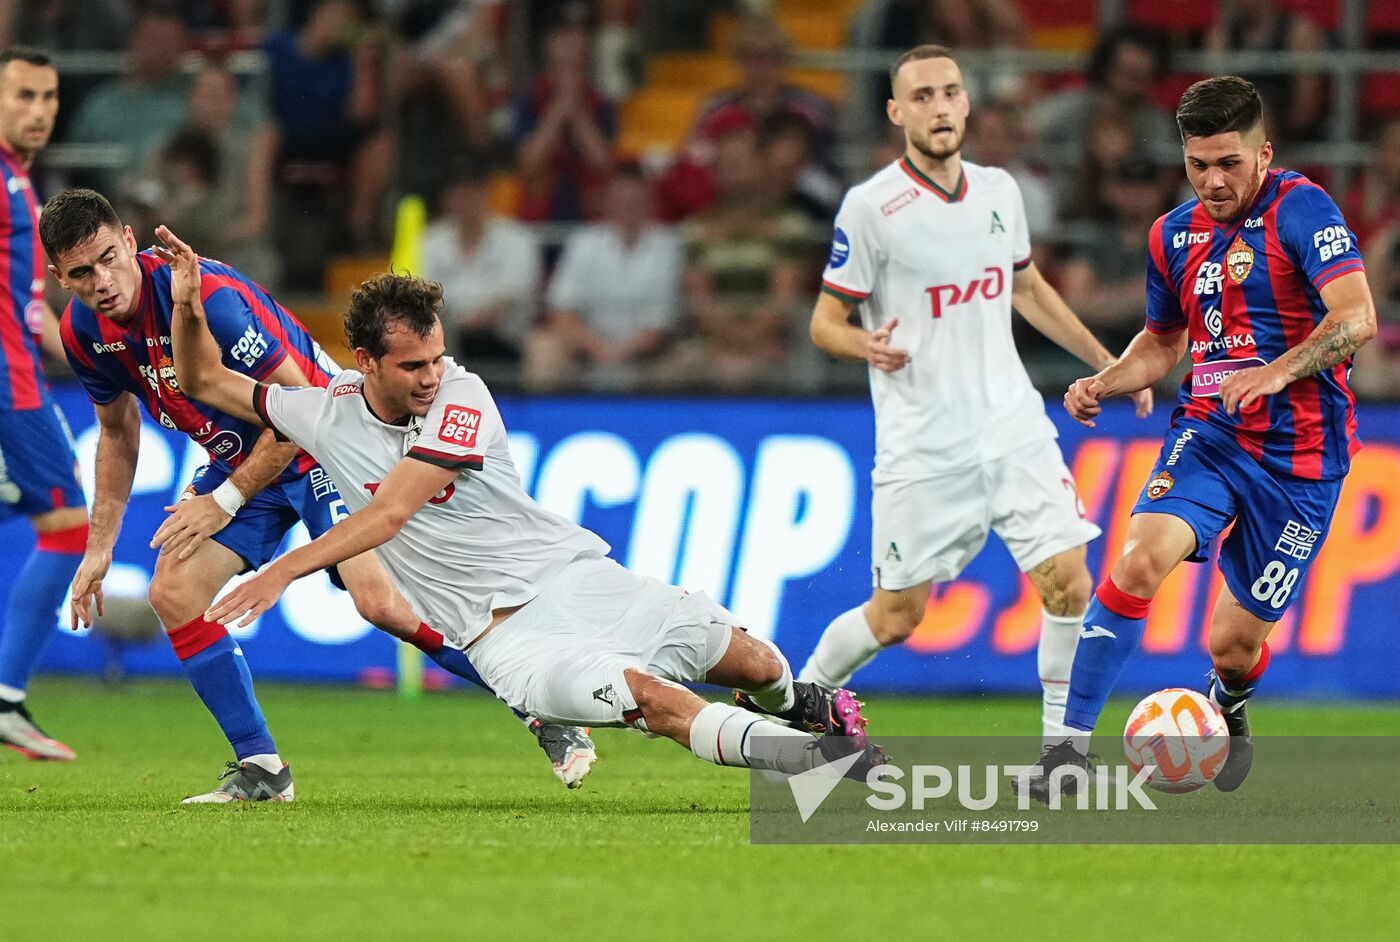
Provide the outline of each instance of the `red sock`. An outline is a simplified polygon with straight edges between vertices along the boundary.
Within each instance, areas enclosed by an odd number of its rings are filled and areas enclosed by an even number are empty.
[[[1132,619],[1141,619],[1147,616],[1151,600],[1126,593],[1115,584],[1110,575],[1100,586],[1096,592],[1097,599],[1111,612],[1123,618]]]
[[[430,655],[441,649],[444,643],[444,635],[424,623],[420,623],[416,633],[409,643],[425,653]]]
[[[177,657],[183,661],[207,649],[227,635],[227,630],[216,622],[209,622],[202,617],[198,617],[170,631],[168,636]]]
[[[82,555],[85,551],[89,527],[88,522],[62,530],[42,532],[36,535],[36,548],[41,551],[72,555]]]

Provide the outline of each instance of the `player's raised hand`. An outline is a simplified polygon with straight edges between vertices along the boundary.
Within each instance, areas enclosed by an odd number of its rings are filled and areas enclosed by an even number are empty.
[[[1282,391],[1289,381],[1285,372],[1274,364],[1249,368],[1234,372],[1221,383],[1220,396],[1224,410],[1231,416],[1238,411],[1249,411],[1252,406],[1266,397]]]
[[[86,553],[81,561],[72,583],[70,617],[71,630],[78,630],[80,623],[88,628],[92,625],[94,606],[96,615],[105,614],[102,584],[111,562],[111,553],[100,554]]]
[[[275,604],[290,583],[280,577],[276,566],[272,566],[236,586],[210,607],[204,616],[206,620],[227,626],[236,622],[239,627],[245,627]]]
[[[910,354],[905,350],[894,348],[891,344],[893,330],[898,324],[898,319],[894,318],[870,334],[866,346],[865,358],[876,368],[886,372],[894,372],[906,366],[911,360]]]
[[[1078,422],[1088,427],[1095,427],[1094,419],[1102,412],[1102,400],[1107,390],[1105,384],[1096,377],[1085,377],[1074,382],[1068,389],[1064,398],[1064,405],[1068,413]]]
[[[172,268],[171,296],[173,304],[192,306],[200,300],[200,288],[201,276],[198,257],[192,248],[181,240],[166,225],[159,225],[155,233],[164,245],[153,246],[153,252]]]

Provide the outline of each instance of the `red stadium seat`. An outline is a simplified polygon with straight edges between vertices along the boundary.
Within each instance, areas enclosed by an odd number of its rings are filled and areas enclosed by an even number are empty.
[[[1313,21],[1315,25],[1324,30],[1335,30],[1340,23],[1341,9],[1341,0],[1276,0],[1279,7],[1290,12],[1304,15]],[[1372,8],[1388,5],[1385,3],[1371,3]]]
[[[1130,0],[1128,7],[1128,17],[1131,22],[1172,34],[1199,32],[1205,30],[1215,21],[1217,4],[1212,0]]]
[[[1027,23],[1033,30],[1038,27],[1055,28],[1082,26],[1097,28],[1099,20],[1098,3],[1094,0],[1019,0],[1018,6]]]
[[[1363,80],[1361,102],[1362,114],[1372,118],[1400,115],[1400,73],[1384,73],[1368,76]]]
[[[1369,5],[1366,20],[1366,34],[1368,38],[1386,35],[1391,36],[1400,35],[1400,3],[1390,2],[1374,2]]]

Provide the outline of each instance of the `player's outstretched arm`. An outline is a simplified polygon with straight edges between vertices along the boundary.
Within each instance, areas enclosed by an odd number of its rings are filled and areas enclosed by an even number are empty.
[[[95,406],[99,427],[95,467],[95,477],[88,538],[84,554],[73,580],[70,619],[71,627],[76,630],[80,623],[91,626],[94,613],[104,614],[102,583],[112,561],[112,554],[133,484],[139,450],[141,422],[135,395],[123,393],[110,403]]]
[[[346,517],[319,538],[280,557],[254,577],[240,584],[212,606],[205,615],[206,619],[227,625],[236,622],[244,626],[272,606],[291,582],[300,577],[337,564],[383,544],[396,536],[413,514],[454,480],[460,473],[408,457],[399,461],[376,490],[369,506]]]
[[[819,348],[836,357],[849,360],[865,360],[878,369],[888,372],[893,372],[907,365],[911,358],[907,351],[896,348],[891,344],[892,333],[899,320],[893,319],[872,333],[848,322],[855,305],[827,293],[821,293],[815,306],[810,326],[812,342]]]
[[[253,405],[255,382],[250,378],[224,367],[216,340],[207,325],[201,295],[201,277],[198,258],[193,249],[181,240],[168,227],[161,225],[155,232],[164,244],[153,249],[172,268],[172,345],[177,377],[184,393],[221,411],[257,425],[263,424]]]
[[[1278,392],[1294,381],[1332,369],[1342,363],[1376,335],[1377,329],[1374,303],[1364,271],[1354,271],[1336,278],[1322,287],[1320,295],[1328,313],[1307,338],[1268,365],[1239,371],[1226,378],[1220,389],[1222,404],[1228,414],[1249,408],[1255,401]]]
[[[1064,400],[1065,408],[1076,421],[1090,427],[1095,426],[1094,419],[1102,411],[1101,400],[1121,395],[1130,395],[1149,388],[1167,375],[1185,355],[1188,342],[1186,329],[1168,333],[1157,333],[1147,330],[1140,331],[1119,359],[1097,374],[1078,380],[1069,387]],[[1144,414],[1139,404],[1139,415]]]

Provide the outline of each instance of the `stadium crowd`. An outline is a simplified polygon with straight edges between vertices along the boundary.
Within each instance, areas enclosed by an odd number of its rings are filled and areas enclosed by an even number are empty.
[[[401,199],[421,195],[430,214],[409,258],[444,287],[452,352],[499,383],[534,390],[801,392],[864,387],[864,366],[830,362],[807,343],[806,325],[843,188],[898,156],[899,137],[883,118],[889,82],[876,66],[822,72],[798,67],[811,48],[801,27],[838,25],[844,50],[874,57],[928,41],[972,51],[1072,51],[1083,55],[1079,71],[968,70],[973,109],[966,156],[1011,170],[1025,199],[1038,265],[1110,348],[1121,347],[1142,325],[1144,247],[1152,220],[1182,198],[1184,183],[1171,105],[1194,74],[1173,67],[1181,53],[1306,52],[1343,48],[1339,0],[1124,1],[1124,22],[1102,29],[1092,4],[1014,0],[874,0],[791,4],[780,0],[202,0],[0,0],[1,45],[19,42],[58,54],[63,101],[55,147],[36,167],[45,195],[68,183],[90,184],[113,196],[142,241],[163,221],[205,253],[312,307],[344,305],[326,276],[332,259],[362,259],[368,272],[387,266],[397,234],[402,251]],[[1311,159],[1332,138],[1329,75],[1296,71],[1254,75],[1270,109],[1277,164],[1301,170],[1338,192],[1367,259],[1381,314],[1382,340],[1363,351],[1355,385],[1366,396],[1400,396],[1400,301],[1400,75],[1368,77],[1355,133],[1370,150],[1360,169]],[[1060,390],[1075,364],[1026,330],[1026,362],[1044,391]],[[1400,18],[1376,5],[1363,30],[1366,49],[1400,47]],[[675,99],[650,86],[666,68],[693,96]],[[1061,23],[1052,16],[1078,7],[1091,10]]]

